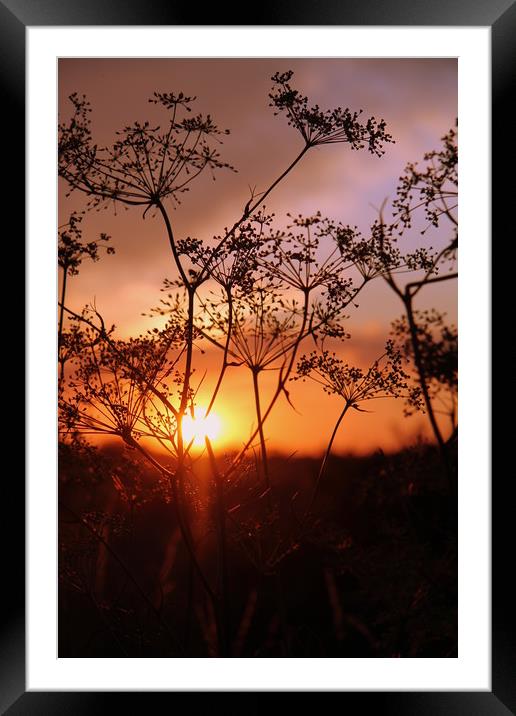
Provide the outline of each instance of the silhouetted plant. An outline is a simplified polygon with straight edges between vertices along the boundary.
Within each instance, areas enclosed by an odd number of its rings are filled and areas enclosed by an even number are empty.
[[[337,143],[348,143],[354,151],[366,147],[368,151],[380,157],[384,152],[383,144],[393,141],[392,136],[387,133],[385,121],[370,117],[362,124],[359,119],[363,110],[355,111],[341,107],[331,110],[322,110],[317,104],[310,106],[308,98],[292,87],[290,81],[293,75],[292,70],[282,73],[276,73],[272,78],[275,87],[269,96],[271,100],[270,106],[275,109],[275,114],[284,114],[289,125],[294,127],[301,135],[308,147]]]
[[[188,191],[188,185],[205,169],[229,168],[213,147],[213,141],[219,142],[218,137],[229,134],[228,130],[220,130],[213,122],[210,116],[189,115],[194,97],[170,93],[155,93],[149,102],[162,107],[168,114],[164,130],[147,122],[128,125],[117,133],[119,137],[110,148],[101,148],[92,143],[89,115],[92,109],[86,99],[75,94],[69,96],[74,109],[71,120],[59,124],[59,174],[68,181],[71,190],[81,190],[91,197],[95,206],[107,200],[130,205],[159,206],[160,202],[169,197],[178,202],[181,193]]]
[[[412,351],[426,410],[435,438],[440,450],[450,489],[455,492],[456,485],[445,441],[435,415],[423,358],[418,339],[418,329],[413,301],[425,286],[457,278],[455,268],[458,245],[457,199],[458,193],[458,163],[457,132],[452,128],[442,139],[442,149],[425,153],[423,167],[415,163],[408,164],[399,182],[396,199],[392,203],[394,220],[390,223],[385,223],[382,208],[379,218],[372,227],[372,235],[376,235],[385,255],[383,275],[386,282],[403,303],[412,345]],[[413,229],[416,218],[422,211],[425,224],[418,232],[424,236],[431,229],[441,229],[443,218],[452,230],[444,246],[440,250],[422,247],[403,255],[396,246],[399,239],[404,238],[408,230]],[[397,273],[402,273],[406,267],[412,272],[419,272],[419,278],[402,284],[396,277]]]
[[[80,266],[84,258],[89,258],[94,261],[98,261],[100,257],[99,250],[104,247],[107,254],[115,254],[113,246],[104,246],[98,242],[107,242],[111,239],[107,234],[101,233],[98,241],[83,242],[81,223],[83,219],[83,214],[76,212],[72,212],[67,223],[59,227],[58,240],[58,265],[63,271],[60,301],[58,337],[58,344],[59,350],[58,359],[60,366],[60,381],[64,376],[65,364],[72,354],[77,345],[77,327],[75,327],[75,335],[68,335],[63,332],[64,310],[68,277],[78,275]]]
[[[421,360],[423,364],[429,393],[436,412],[445,414],[449,419],[453,435],[457,430],[458,374],[458,333],[455,325],[445,323],[446,315],[434,309],[422,311],[416,311],[414,316],[417,330],[417,338]],[[403,355],[413,364],[414,360],[413,344],[409,325],[405,315],[392,324],[392,335]],[[412,406],[408,405],[408,415]]]
[[[247,226],[245,245],[255,248],[254,263],[248,263],[246,286],[229,284],[225,274],[220,278],[215,271],[215,278],[223,287],[226,295],[219,301],[210,297],[201,303],[207,338],[225,350],[224,365],[246,365],[252,374],[255,406],[265,482],[270,488],[266,443],[263,427],[264,419],[282,392],[290,400],[286,385],[292,371],[299,346],[308,337],[323,341],[326,337],[343,338],[347,335],[342,324],[343,311],[355,298],[372,276],[361,274],[361,282],[356,285],[350,273],[356,266],[359,242],[354,233],[318,215],[311,217],[296,216],[284,231],[272,231],[272,217],[260,214],[256,222]],[[265,412],[260,400],[259,375],[265,370],[278,372],[277,388]],[[223,346],[208,335],[210,327],[226,339]]]
[[[161,332],[125,341],[112,339],[96,341],[95,332],[87,325],[84,332],[88,341],[74,362],[75,369],[69,381],[72,398],[63,398],[62,413],[66,411],[72,428],[115,435],[125,440],[145,435],[148,424],[146,409],[152,400],[151,385],[166,400],[169,396],[169,389],[166,380],[171,374],[178,383],[182,379],[174,373],[177,361],[169,359],[169,353],[172,348],[180,349],[184,337],[176,325]],[[148,433],[154,437],[162,437],[173,444],[176,430],[174,415],[168,415],[166,427],[158,429],[158,423],[152,424],[156,433]]]
[[[423,233],[427,230],[428,226],[439,227],[441,217],[445,216],[457,228],[457,222],[458,152],[456,129],[452,128],[442,139],[442,148],[426,153],[423,158],[425,163],[422,168],[416,163],[409,163],[406,167],[397,189],[397,196],[393,203],[395,214],[401,222],[401,231],[412,227],[414,212],[421,207],[423,207],[428,224]],[[453,240],[447,250],[451,252],[455,246]]]
[[[229,132],[219,130],[209,116],[188,117],[193,99],[181,93],[155,93],[151,101],[169,113],[165,131],[146,122],[126,126],[119,134],[120,138],[109,148],[100,148],[92,142],[89,116],[91,109],[86,99],[75,94],[70,97],[74,112],[71,119],[59,125],[60,175],[68,182],[71,191],[79,190],[88,195],[95,205],[109,201],[130,205],[156,207],[163,219],[179,276],[188,296],[188,330],[184,389],[179,412],[180,418],[187,408],[192,357],[196,288],[204,281],[213,265],[219,264],[225,248],[248,217],[253,216],[259,204],[288,173],[310,146],[331,142],[346,142],[356,149],[368,146],[373,153],[380,154],[383,143],[392,139],[385,131],[385,122],[377,124],[372,118],[365,125],[361,125],[356,114],[340,109],[323,112],[316,107],[308,109],[307,100],[291,89],[290,83],[292,72],[272,78],[276,87],[271,96],[275,106],[285,108],[297,118],[296,128],[303,126],[310,132],[309,141],[297,159],[256,199],[253,194],[242,215],[218,240],[214,248],[205,250],[197,240],[176,241],[168,213],[163,203],[168,197],[177,200],[179,195],[205,169],[229,168],[212,147],[212,141]],[[185,254],[202,265],[200,270],[186,270],[182,259]],[[181,420],[178,429],[179,450],[182,450]],[[294,92],[291,101],[285,96]]]
[[[320,385],[327,394],[340,396],[345,401],[330,438],[324,455],[307,512],[313,507],[333,444],[335,438],[341,423],[350,408],[362,412],[369,412],[360,406],[363,402],[388,397],[397,398],[403,396],[411,406],[420,407],[420,388],[410,386],[410,377],[402,368],[402,353],[394,347],[394,343],[389,340],[386,344],[385,353],[381,356],[366,370],[350,365],[332,353],[326,350],[321,353],[314,351],[300,359],[297,366],[297,374],[294,380],[303,380],[310,379]]]
[[[195,237],[176,238],[170,213],[202,172],[233,168],[221,159],[217,147],[229,132],[218,128],[210,116],[192,115],[193,96],[156,92],[150,101],[165,115],[163,127],[140,121],[122,128],[111,147],[99,147],[92,138],[87,98],[72,94],[72,118],[59,124],[59,173],[71,191],[85,194],[90,208],[133,206],[160,218],[172,253],[172,278],[165,280],[163,299],[151,313],[166,317],[165,325],[136,338],[119,339],[95,308],[76,313],[66,307],[66,276],[75,274],[83,257],[98,258],[98,242],[82,243],[79,214],[74,214],[60,236],[60,265],[65,272],[60,317],[60,360],[70,363],[72,370],[60,393],[61,428],[73,440],[92,433],[114,435],[159,475],[160,494],[173,505],[182,540],[191,562],[190,587],[193,591],[195,574],[214,613],[219,655],[230,655],[232,636],[229,578],[229,550],[233,541],[263,573],[277,573],[278,565],[298,547],[291,539],[275,537],[266,550],[263,532],[275,519],[274,510],[262,510],[264,487],[271,488],[264,423],[282,395],[292,402],[288,387],[298,359],[297,379],[312,378],[343,399],[344,407],[329,442],[312,498],[312,506],[339,426],[348,408],[360,410],[363,401],[390,396],[408,396],[417,405],[419,393],[401,367],[401,354],[388,342],[386,352],[366,371],[352,367],[323,348],[329,339],[346,339],[345,314],[370,280],[383,276],[393,284],[396,272],[424,270],[427,284],[448,254],[417,249],[403,256],[396,244],[396,230],[409,226],[411,192],[424,186],[423,204],[431,221],[454,210],[448,205],[436,217],[434,205],[449,198],[447,186],[453,180],[451,147],[427,159],[438,167],[449,163],[449,173],[414,170],[398,194],[400,220],[387,228],[381,219],[366,238],[355,228],[316,215],[291,217],[284,231],[275,228],[275,217],[266,213],[265,199],[312,147],[346,143],[354,150],[365,149],[379,158],[392,140],[384,120],[361,119],[361,113],[346,109],[321,110],[291,86],[292,72],[274,74],[270,105],[303,137],[303,147],[291,162],[261,193],[254,190],[236,221],[206,243]],[[202,495],[197,460],[183,434],[183,420],[197,411],[197,395],[204,379],[196,374],[196,359],[206,342],[221,349],[221,368],[209,394],[208,414],[213,406],[228,369],[246,365],[252,375],[256,423],[241,450],[223,460],[216,455],[208,438],[205,442],[213,489]],[[129,505],[142,486],[118,473],[111,477],[120,499]],[[219,558],[215,570],[203,558],[200,544],[213,532],[216,536]],[[264,405],[258,376],[265,370],[275,372],[275,385],[268,403]],[[319,351],[297,358],[308,338],[314,340]],[[246,483],[246,499],[232,505],[233,494]],[[258,437],[262,462],[248,457]],[[102,541],[91,520],[81,526]],[[65,313],[71,327],[65,334],[62,328]],[[136,588],[145,601],[146,595],[137,583]]]

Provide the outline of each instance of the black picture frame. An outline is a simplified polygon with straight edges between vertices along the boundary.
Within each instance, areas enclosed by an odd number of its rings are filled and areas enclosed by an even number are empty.
[[[516,74],[516,3],[512,0],[364,0],[359,3],[346,0],[300,0],[296,3],[266,0],[259,5],[235,10],[214,4],[201,11],[193,5],[184,7],[162,0],[0,0],[0,68],[2,147],[5,162],[2,182],[5,214],[15,218],[13,228],[4,234],[11,244],[23,245],[20,237],[24,229],[25,61],[25,31],[27,26],[134,25],[198,25],[200,11],[205,25],[251,25],[490,26],[492,35],[492,162],[493,180],[492,207],[492,235],[502,238],[511,225],[507,215],[512,207],[513,180],[502,180],[502,166],[510,166],[514,155],[512,121],[508,106]],[[492,483],[492,692],[340,692],[341,706],[351,714],[368,707],[384,714],[434,716],[495,716],[516,713],[516,656],[514,618],[515,592],[510,586],[510,549],[514,533],[510,495],[510,469],[505,469]],[[100,713],[115,706],[112,693],[44,692],[25,692],[25,516],[24,483],[19,468],[4,469],[4,515],[1,520],[3,567],[2,608],[0,612],[0,712],[14,716],[29,714],[83,714]],[[139,693],[116,693],[117,707],[121,698],[130,699],[130,713],[151,708],[148,698],[165,698],[172,705],[175,693],[144,693],[145,705]],[[501,428],[493,435],[492,456],[509,444],[508,430]],[[20,312],[18,299],[12,318],[11,336],[17,336]],[[263,708],[261,695],[250,704],[246,702],[245,710]],[[200,708],[207,694],[198,693],[194,698],[193,709]],[[498,315],[501,305],[494,290],[492,316]],[[12,397],[12,405],[21,403],[18,388]],[[493,396],[499,393],[493,385]]]

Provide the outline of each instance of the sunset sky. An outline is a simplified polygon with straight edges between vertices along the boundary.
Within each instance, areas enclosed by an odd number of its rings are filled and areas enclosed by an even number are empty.
[[[286,213],[311,215],[316,212],[367,231],[384,199],[394,198],[396,183],[407,162],[420,160],[425,152],[439,147],[441,137],[454,125],[457,115],[457,60],[331,59],[133,59],[62,59],[59,63],[59,116],[69,117],[68,96],[73,92],[84,93],[92,104],[92,135],[98,145],[112,144],[117,130],[135,121],[163,122],[162,113],[146,101],[155,91],[180,92],[197,97],[193,110],[211,115],[219,127],[231,129],[220,150],[224,161],[233,165],[239,173],[223,172],[214,183],[208,172],[192,184],[181,205],[171,212],[176,237],[212,238],[238,218],[249,197],[249,186],[264,190],[301,150],[301,137],[268,107],[271,75],[291,68],[294,72],[292,84],[322,108],[345,107],[364,110],[364,116],[383,117],[396,143],[386,145],[386,154],[380,159],[365,152],[352,152],[346,144],[317,147],[311,151],[267,200],[267,210],[275,212],[279,228],[287,224]],[[153,323],[141,315],[159,302],[162,279],[176,276],[161,218],[148,215],[143,219],[140,207],[88,213],[83,223],[84,240],[93,240],[101,231],[110,234],[117,255],[104,257],[97,263],[84,261],[79,276],[71,278],[66,302],[74,311],[93,301],[108,324],[115,323],[122,338],[145,331]],[[314,454],[324,449],[339,413],[341,399],[325,395],[314,383],[293,383],[290,390],[296,412],[282,399],[265,425],[269,448],[285,453]],[[379,448],[389,451],[414,441],[418,434],[429,435],[426,416],[403,417],[403,402],[386,399],[364,407],[375,410],[369,414],[352,412],[342,425],[333,450],[342,453],[366,453]],[[342,346],[332,345],[346,360],[364,367],[381,353],[392,320],[402,315],[401,302],[379,279],[360,295],[359,308],[351,310],[347,328],[352,338]],[[230,369],[214,410],[221,418],[220,444],[234,445],[245,440],[253,423],[251,376],[247,369]],[[427,288],[417,308],[431,307],[447,312],[450,321],[456,322],[456,282],[450,281]],[[215,348],[199,358],[198,375],[208,372],[198,399],[200,405],[213,386],[221,356]],[[83,208],[84,196],[77,194],[65,200],[65,184],[60,185],[59,224],[66,222],[71,209]],[[405,238],[408,249],[426,242],[436,247],[450,237],[446,232],[422,238],[417,230]]]

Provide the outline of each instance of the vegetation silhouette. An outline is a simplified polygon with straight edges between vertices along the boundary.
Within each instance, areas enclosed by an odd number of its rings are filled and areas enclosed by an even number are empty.
[[[87,98],[71,94],[71,115],[59,123],[59,175],[71,193],[86,197],[86,211],[122,207],[158,218],[171,253],[171,277],[164,282],[162,300],[148,314],[162,316],[161,326],[122,340],[93,304],[76,313],[67,304],[67,282],[86,257],[98,261],[101,247],[113,254],[107,234],[85,243],[80,226],[83,214],[73,213],[59,232],[59,265],[63,272],[59,304],[60,556],[60,655],[175,656],[456,655],[454,519],[442,517],[450,498],[440,483],[442,472],[433,447],[421,444],[396,456],[332,461],[330,455],[336,433],[349,409],[366,412],[363,402],[387,397],[404,399],[409,410],[426,408],[449,487],[453,491],[454,445],[446,442],[436,420],[436,403],[444,403],[456,435],[456,331],[436,312],[416,312],[412,300],[426,285],[456,276],[436,274],[456,256],[456,237],[440,252],[424,247],[403,254],[398,246],[420,208],[431,226],[438,227],[443,215],[457,227],[451,198],[456,196],[456,134],[446,136],[443,151],[426,154],[424,170],[410,164],[400,184],[389,225],[382,212],[366,237],[355,228],[322,216],[287,215],[287,228],[277,229],[275,215],[267,212],[266,199],[312,148],[340,144],[381,158],[392,138],[384,121],[347,108],[321,109],[293,87],[291,71],[273,75],[269,106],[301,137],[298,155],[260,192],[253,191],[236,221],[207,243],[194,237],[177,238],[171,213],[201,174],[235,170],[219,154],[219,146],[229,134],[208,115],[193,114],[194,97],[179,93],[155,93],[150,100],[165,117],[160,126],[136,122],[121,129],[111,147],[99,147],[93,139]],[[344,403],[317,470],[312,461],[271,456],[267,442],[267,420],[282,397],[294,408],[293,385],[315,379],[327,393],[339,395]],[[241,450],[222,456],[207,435],[200,455],[182,428],[187,415],[195,420],[200,386],[212,382],[205,416],[213,410],[228,370],[248,369],[252,379],[255,421]],[[367,368],[349,365],[325,346],[348,341],[347,315],[369,283],[383,279],[404,303],[405,317],[394,324],[383,355]],[[400,575],[405,595],[391,591],[392,604],[377,604],[387,565]],[[198,377],[198,359],[207,344],[220,350],[218,375]],[[260,378],[265,370],[274,377],[274,389],[265,402]],[[90,436],[103,434],[118,443],[102,450],[89,442]],[[316,592],[299,584],[302,572],[318,574]],[[342,613],[342,593],[355,593],[355,609]],[[377,473],[392,476],[392,494],[374,481]],[[365,535],[355,519],[361,513],[377,541]],[[337,465],[346,471],[346,484],[335,478]],[[302,353],[309,341],[316,350]],[[416,485],[416,473],[427,476]],[[428,633],[440,629],[440,640]]]

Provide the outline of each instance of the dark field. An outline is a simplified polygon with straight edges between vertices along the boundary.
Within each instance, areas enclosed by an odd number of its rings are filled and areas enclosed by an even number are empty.
[[[209,469],[200,458],[196,468],[198,484],[185,484],[193,542],[202,568],[215,589],[226,573],[228,601],[226,614],[216,616],[182,541],[173,502],[156,473],[138,461],[134,452],[117,448],[97,450],[63,447],[60,457],[59,657],[209,657],[222,653],[217,641],[217,616],[226,626],[223,654],[234,657],[457,657],[457,592],[456,501],[447,490],[437,452],[429,445],[421,444],[395,455],[375,454],[365,458],[331,457],[318,499],[309,517],[305,512],[320,460],[270,457],[272,491],[264,493],[256,477],[254,464],[245,465],[224,488],[225,520],[227,552],[221,568],[216,509]]]

